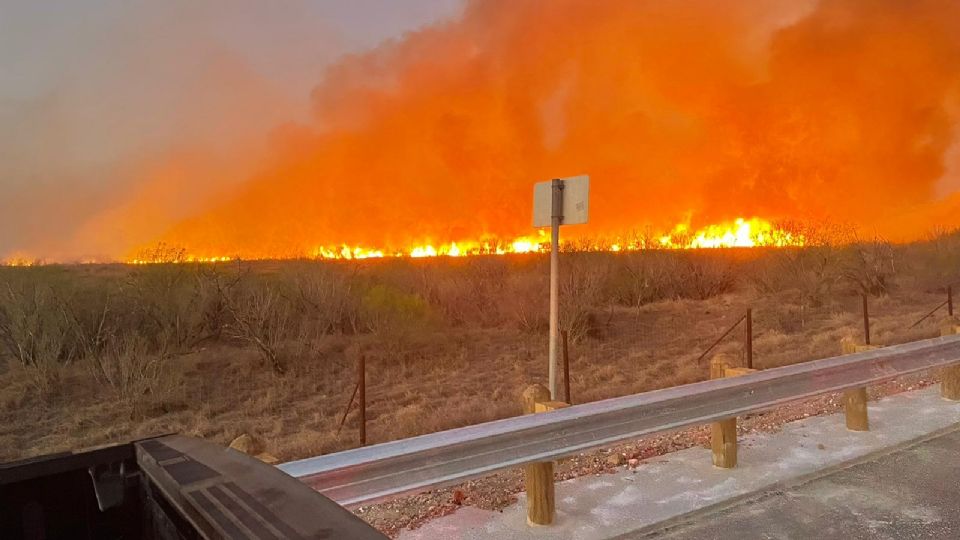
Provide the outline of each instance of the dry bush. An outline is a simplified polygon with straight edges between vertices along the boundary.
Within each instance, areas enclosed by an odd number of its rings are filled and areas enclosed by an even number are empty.
[[[507,279],[510,272],[507,260],[491,257],[482,257],[474,259],[468,259],[462,267],[455,267],[453,272],[434,272],[433,302],[437,304],[450,323],[457,325],[473,324],[484,327],[493,327],[502,323],[505,317],[500,304],[507,286]],[[512,270],[523,272],[524,268],[517,266]]]
[[[190,345],[194,347],[206,341],[215,341],[221,338],[224,329],[230,321],[229,300],[235,288],[241,285],[248,276],[248,272],[239,269],[235,272],[227,272],[218,264],[198,265],[195,273],[197,298],[196,303],[198,312],[195,320],[196,326],[194,332],[195,338]]]
[[[960,281],[960,231],[934,231],[926,241],[907,245],[899,249],[904,254],[901,258],[905,266],[909,265],[907,272],[917,286],[923,290],[930,292],[942,292],[947,285],[957,285]]]
[[[755,263],[757,267],[751,275],[758,292],[765,294],[774,294],[790,291],[796,291],[801,295],[801,306],[820,307],[830,298],[842,277],[840,251],[829,245],[801,248],[785,248],[769,252],[769,255]]]
[[[511,274],[506,280],[503,295],[500,300],[500,306],[505,314],[505,318],[510,321],[520,330],[527,333],[536,334],[547,330],[549,323],[549,276],[544,272],[529,272],[518,274]]]
[[[432,315],[430,308],[426,301],[417,294],[406,292],[395,287],[384,284],[376,284],[367,290],[362,297],[360,305],[360,312],[363,323],[367,330],[373,333],[381,335],[388,334],[401,334],[428,323]]]
[[[606,260],[584,254],[576,254],[566,258],[562,267],[560,283],[560,329],[567,332],[569,339],[574,342],[578,342],[588,335],[596,333],[598,325],[594,313],[603,298],[604,287],[610,270]]]
[[[149,404],[162,404],[169,396],[176,385],[176,378],[166,369],[169,359],[162,353],[152,352],[145,339],[137,335],[109,336],[106,345],[90,357],[87,364],[94,378],[102,387],[110,389],[120,401],[131,407],[133,414],[142,414]]]
[[[674,272],[676,265],[675,254],[659,251],[647,251],[649,252],[627,253],[616,256],[616,264],[607,279],[607,296],[611,301],[639,309],[644,305],[672,297],[674,293]]]
[[[16,269],[6,269],[0,280],[0,344],[5,352],[27,371],[36,390],[42,397],[55,393],[60,380],[60,367],[74,355],[74,348],[69,330],[69,324],[60,308],[57,290],[63,279],[58,270]]]
[[[736,283],[736,274],[733,262],[727,253],[691,253],[677,254],[680,259],[673,273],[673,288],[675,297],[700,300],[705,300],[732,291]]]
[[[304,332],[318,335],[331,334],[354,334],[360,332],[360,297],[356,266],[348,268],[335,263],[320,263],[307,266],[299,266],[283,277],[291,282],[295,291],[294,298],[297,313],[303,318],[300,325]]]
[[[155,264],[138,268],[129,275],[122,287],[122,293],[130,301],[123,314],[138,321],[138,334],[146,340],[146,345],[150,350],[159,352],[188,350],[200,339],[204,326],[204,311],[198,274],[200,266],[180,264]]]
[[[866,294],[877,296],[888,294],[892,287],[892,278],[896,274],[895,255],[893,247],[889,242],[879,239],[867,242],[861,242],[848,246],[844,251],[842,270],[843,279],[848,283],[853,290],[861,294]]]
[[[234,293],[227,298],[226,309],[230,316],[229,322],[224,326],[228,337],[238,342],[254,347],[264,364],[270,367],[277,375],[285,372],[283,346],[290,335],[291,317],[291,307],[289,302],[277,291],[265,283],[250,285],[235,288]]]

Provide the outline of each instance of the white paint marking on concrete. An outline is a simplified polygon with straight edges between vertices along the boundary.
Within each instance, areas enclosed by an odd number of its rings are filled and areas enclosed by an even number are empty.
[[[557,484],[557,520],[553,526],[531,527],[527,525],[525,496],[521,493],[517,503],[498,513],[469,507],[428,523],[419,529],[401,533],[400,540],[443,539],[474,540],[501,539],[505,540],[554,539],[595,540],[625,534],[739,496],[765,489],[776,483],[802,477],[822,469],[853,460],[884,448],[904,443],[960,422],[960,403],[940,399],[938,385],[926,389],[899,394],[869,404],[871,432],[850,432],[845,428],[842,414],[814,417],[786,424],[781,432],[774,434],[757,434],[742,438],[737,468],[728,471],[712,467],[709,449],[693,448],[676,452],[633,470],[623,468],[610,475],[575,478]],[[919,513],[917,519],[928,520],[936,517]]]

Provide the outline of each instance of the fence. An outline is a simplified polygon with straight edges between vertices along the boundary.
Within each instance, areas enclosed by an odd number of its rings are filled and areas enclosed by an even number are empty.
[[[707,359],[716,354],[730,356],[726,366],[766,369],[833,355],[867,350],[878,343],[893,344],[936,335],[939,331],[937,313],[953,317],[952,286],[947,286],[943,293],[897,294],[871,300],[867,295],[838,295],[831,299],[832,303],[801,315],[778,299],[764,296],[741,300],[728,307],[722,306],[704,314],[690,312],[712,301],[675,301],[619,311],[594,324],[609,330],[581,336],[578,344],[570,345],[569,330],[562,333],[563,400],[569,404],[580,403],[695,382],[711,377]],[[515,353],[523,373],[509,372],[510,377],[522,382],[538,381],[537,368],[545,365],[545,346],[525,345]],[[491,376],[496,352],[474,351],[472,372]],[[384,378],[374,375],[370,382],[380,386],[370,397],[372,401],[384,401],[384,391],[394,391]],[[355,387],[341,417],[338,429],[342,429],[358,392]],[[498,405],[510,411],[522,387],[504,397],[510,403]],[[350,429],[365,431],[359,445],[367,444],[365,421]],[[380,360],[372,372],[381,371],[385,362]],[[445,384],[449,384],[459,366],[455,366]],[[442,386],[426,389],[430,393],[442,391]],[[475,385],[462,389],[468,392],[479,390]],[[803,317],[802,322],[789,319]]]

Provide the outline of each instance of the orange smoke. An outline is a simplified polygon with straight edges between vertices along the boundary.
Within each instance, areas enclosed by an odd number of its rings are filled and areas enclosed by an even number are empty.
[[[960,100],[960,4],[954,0],[692,1],[474,0],[460,19],[432,26],[335,65],[312,94],[316,122],[309,126],[285,126],[274,135],[268,157],[240,190],[201,205],[202,210],[158,236],[146,236],[129,245],[124,257],[160,240],[199,257],[369,256],[454,251],[458,254],[516,246],[535,252],[539,237],[531,227],[532,183],[583,172],[591,174],[591,224],[564,229],[564,237],[609,238],[609,246],[644,229],[672,239],[680,222],[693,233],[746,216],[760,216],[754,225],[784,220],[844,223],[897,240],[917,238],[933,228],[960,225],[955,189],[960,165],[956,129]],[[727,229],[708,233],[694,248],[710,244]],[[766,231],[770,244],[784,243],[782,232]]]

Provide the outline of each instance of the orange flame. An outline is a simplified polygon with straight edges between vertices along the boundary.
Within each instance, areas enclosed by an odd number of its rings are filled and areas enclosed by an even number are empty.
[[[650,249],[694,249],[804,246],[806,241],[804,235],[775,225],[769,221],[757,217],[751,218],[740,218],[728,223],[710,225],[693,231],[688,223],[679,224],[668,234],[660,235],[655,242],[643,239],[635,240],[599,239],[561,246],[563,250],[618,252],[638,251]],[[413,258],[544,253],[550,251],[550,240],[545,230],[541,229],[536,236],[526,236],[503,242],[490,238],[484,241],[464,240],[438,244],[429,243],[414,245],[402,250],[393,250],[361,246],[317,247],[297,257],[314,259],[347,260],[377,259],[387,257],[408,257]],[[218,255],[197,256],[178,251],[177,257],[170,257],[171,250],[162,247],[142,251],[140,255],[127,261],[132,264],[146,264],[163,262],[212,263],[233,260],[237,257]]]

